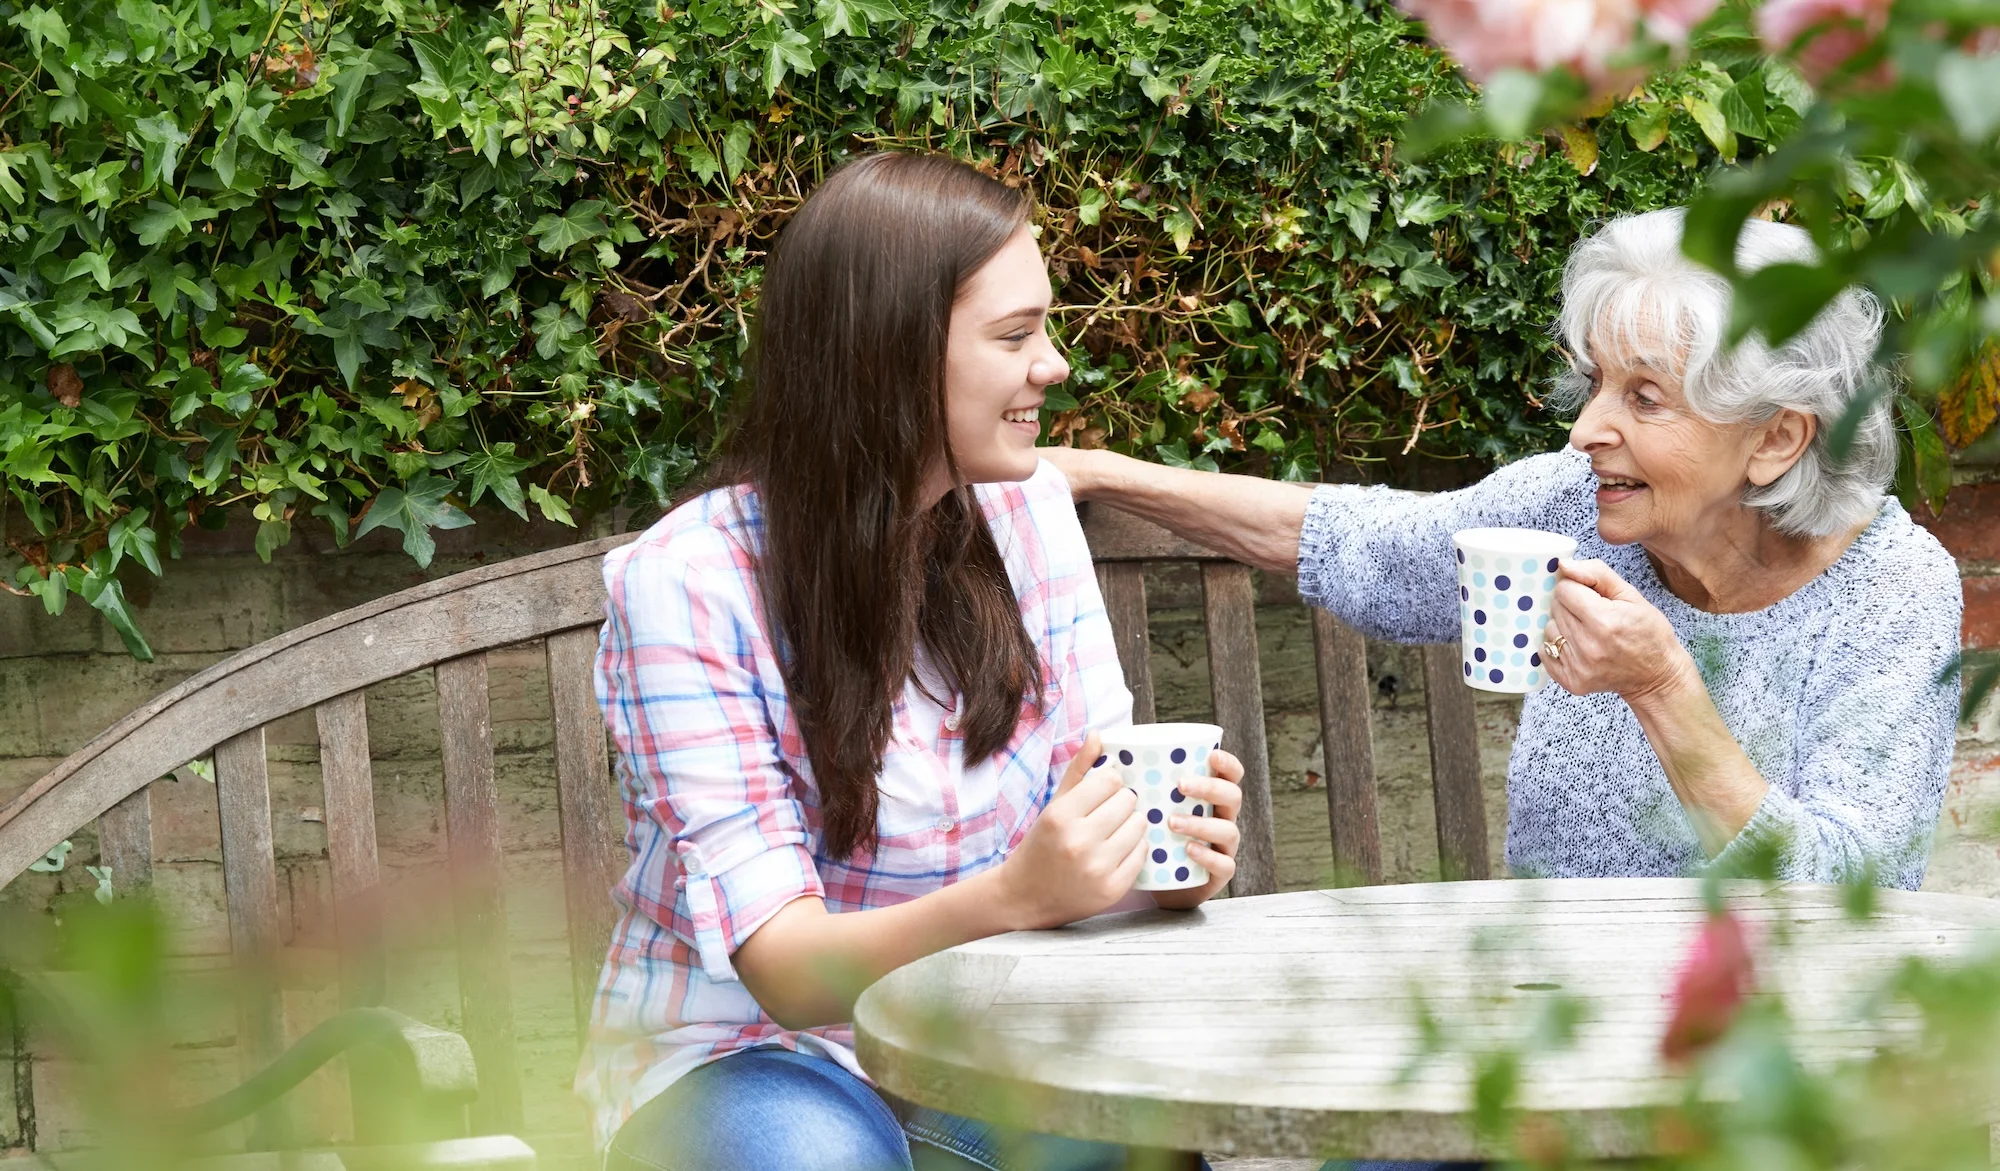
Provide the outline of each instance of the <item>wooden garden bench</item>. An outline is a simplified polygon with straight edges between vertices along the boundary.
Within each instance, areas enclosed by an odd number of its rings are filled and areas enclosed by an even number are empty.
[[[242,997],[236,1022],[240,1061],[264,1093],[238,1093],[237,1109],[281,1110],[266,1101],[351,1043],[382,1040],[408,1091],[370,1095],[357,1079],[352,1130],[359,1142],[433,1140],[438,1160],[526,1167],[521,1145],[418,1134],[376,1116],[406,1092],[464,1104],[461,1134],[518,1135],[524,1118],[505,922],[502,843],[487,677],[487,652],[539,639],[546,651],[570,970],[580,1031],[615,917],[608,893],[624,870],[623,817],[591,674],[604,607],[600,559],[637,534],[624,534],[475,569],[386,596],[246,649],[159,695],[70,756],[0,811],[0,886],[96,819],[101,857],[123,891],[149,882],[154,858],[149,784],[192,761],[212,755],[231,952],[242,972],[272,972],[282,944],[265,726],[311,709],[317,722],[333,924],[343,954],[366,957],[378,925],[369,909],[378,884],[375,799],[363,689],[417,671],[434,673],[442,736],[443,798],[464,1041],[476,1066],[476,1085],[450,1035],[421,1027],[338,1026],[354,1036],[339,1044],[320,1036],[309,1054],[287,1049],[277,985],[267,980]],[[1154,718],[1143,569],[1150,564],[1197,562],[1203,583],[1215,717],[1246,766],[1243,852],[1232,894],[1275,891],[1274,831],[1250,570],[1116,510],[1088,508],[1085,523],[1139,721]],[[1359,882],[1381,880],[1364,640],[1318,611],[1313,617],[1331,832],[1336,866]],[[1457,650],[1448,646],[1423,651],[1442,874],[1457,878],[1487,877],[1489,870],[1471,692],[1458,684]],[[342,1006],[358,1011],[381,1002],[380,958],[342,969]],[[542,1166],[568,1163],[565,1153],[543,1148]]]

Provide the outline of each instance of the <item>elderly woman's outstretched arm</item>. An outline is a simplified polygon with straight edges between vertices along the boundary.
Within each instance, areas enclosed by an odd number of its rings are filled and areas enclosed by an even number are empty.
[[[1164,467],[1108,452],[1047,448],[1041,453],[1069,476],[1076,499],[1100,501],[1156,522],[1188,539],[1265,570],[1298,574],[1301,596],[1370,637],[1406,643],[1446,643],[1459,638],[1459,591],[1451,536],[1459,529],[1496,526],[1553,529],[1578,538],[1592,532],[1586,457],[1570,449],[1520,460],[1463,489],[1435,494],[1353,485],[1306,485]]]
[[[1041,449],[1040,454],[1066,475],[1076,501],[1099,500],[1168,528],[1182,537],[1261,569],[1289,573],[1297,571],[1301,525],[1315,486],[1240,475],[1226,475],[1165,467],[1108,452],[1054,447]]]

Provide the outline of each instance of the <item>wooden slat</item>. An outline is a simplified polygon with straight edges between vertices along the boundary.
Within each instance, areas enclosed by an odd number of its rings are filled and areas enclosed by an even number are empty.
[[[234,736],[216,746],[213,759],[218,805],[225,895],[238,980],[238,1051],[246,1077],[275,1059],[286,1047],[277,969],[282,942],[264,731],[261,727]],[[258,1118],[256,1139],[260,1147],[282,1146],[288,1137],[282,1102],[266,1109]]]
[[[149,780],[166,774],[229,737],[349,692],[462,655],[603,621],[604,601],[600,562],[606,552],[638,536],[625,534],[482,567],[365,603],[252,647],[189,678],[144,704],[39,779],[0,809],[0,886]]]
[[[1250,567],[1228,562],[1202,565],[1206,626],[1215,721],[1225,729],[1224,748],[1238,756],[1244,765],[1243,806],[1239,818],[1242,840],[1230,893],[1237,896],[1266,894],[1276,890],[1275,836],[1270,787],[1269,759],[1254,614],[1254,588]]]
[[[1133,703],[1133,722],[1142,724],[1155,722],[1155,699],[1150,667],[1150,642],[1145,584],[1141,564],[1125,562],[1107,562],[1097,565],[1096,571],[1116,650]]]
[[[554,750],[558,790],[570,959],[579,1036],[587,1028],[594,992],[616,917],[611,894],[627,863],[622,806],[610,772],[605,727],[595,697],[592,671],[598,644],[598,631],[586,628],[550,636],[545,645],[554,720]]]
[[[371,761],[364,692],[356,691],[318,704],[315,711],[320,751],[324,813],[337,933],[343,958],[342,1004],[349,1008],[379,1005],[385,989],[379,930],[379,875]]]
[[[1192,561],[1227,561],[1223,555],[1178,537],[1166,529],[1132,515],[1102,504],[1086,504],[1079,511],[1094,562],[1165,560]]]
[[[1383,874],[1372,747],[1371,718],[1365,639],[1317,606],[1312,612],[1328,817],[1336,876],[1339,885],[1373,885],[1381,882]]]
[[[1490,878],[1484,798],[1472,691],[1463,683],[1461,649],[1457,643],[1425,645],[1422,656],[1441,876],[1445,881]]]
[[[486,656],[483,652],[437,664],[435,673],[442,737],[449,865],[455,900],[460,996],[466,1037],[479,1069],[479,1095],[470,1109],[476,1133],[506,1133],[520,1130],[522,1107],[513,1018],[502,875],[502,850],[492,744]]]
[[[101,815],[98,822],[100,865],[110,868],[113,892],[120,897],[141,892],[151,887],[153,864],[152,816],[149,785],[139,789]]]

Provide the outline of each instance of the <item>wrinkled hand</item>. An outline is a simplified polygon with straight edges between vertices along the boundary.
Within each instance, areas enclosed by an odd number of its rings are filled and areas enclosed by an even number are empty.
[[[1664,614],[1606,564],[1597,560],[1563,560],[1561,564],[1545,640],[1563,639],[1557,655],[1545,647],[1542,658],[1551,679],[1575,695],[1612,692],[1630,700],[1668,688],[1693,664]]]
[[[1090,765],[1102,754],[1100,738],[1093,732],[1067,768],[1056,792],[1020,845],[1000,866],[1004,889],[1021,928],[1055,927],[1102,912],[1131,890],[1143,862],[1145,824],[1136,796],[1111,769],[1091,771]]]
[[[1242,803],[1241,782],[1244,770],[1240,761],[1230,753],[1217,750],[1209,755],[1211,777],[1187,777],[1177,785],[1192,802],[1208,804],[1212,814],[1199,817],[1178,814],[1168,817],[1166,828],[1193,838],[1187,849],[1190,859],[1206,868],[1211,878],[1205,886],[1179,890],[1152,892],[1157,905],[1171,909],[1188,909],[1200,905],[1231,880],[1236,870],[1235,856],[1242,840],[1237,822]]]

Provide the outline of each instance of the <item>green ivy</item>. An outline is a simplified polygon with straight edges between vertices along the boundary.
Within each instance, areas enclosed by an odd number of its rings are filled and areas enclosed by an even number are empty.
[[[662,503],[697,470],[713,442],[718,407],[736,382],[766,246],[790,209],[843,156],[871,149],[946,149],[1035,194],[1075,376],[1050,399],[1049,432],[1060,441],[1114,446],[1173,462],[1305,479],[1414,454],[1499,460],[1559,441],[1534,395],[1553,361],[1546,329],[1566,248],[1602,216],[1686,201],[1707,169],[1797,125],[1804,90],[1756,59],[1682,71],[1598,118],[1507,145],[1461,143],[1413,160],[1395,142],[1423,108],[1467,95],[1463,81],[1412,25],[1382,4],[951,0],[505,0],[495,8],[422,0],[170,0],[0,0],[0,523],[13,552],[12,584],[59,612],[72,593],[101,610],[139,656],[149,654],[119,581],[177,557],[182,531],[251,508],[266,558],[302,524],[327,524],[339,542],[387,526],[419,563],[482,501],[560,522],[619,500]]]

